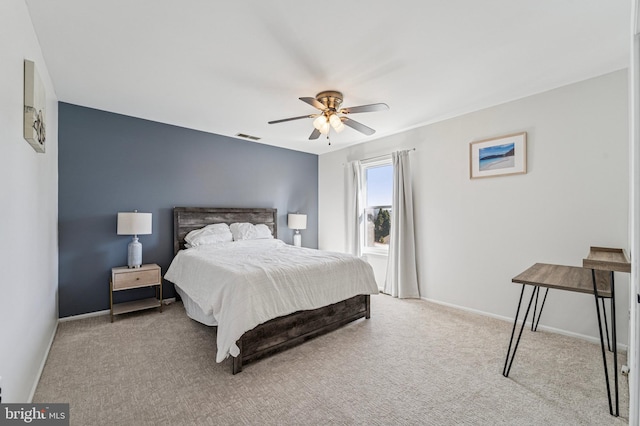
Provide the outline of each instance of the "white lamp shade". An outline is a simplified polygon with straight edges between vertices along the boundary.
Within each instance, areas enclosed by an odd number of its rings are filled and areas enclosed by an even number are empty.
[[[152,233],[152,213],[127,212],[118,212],[117,233],[119,235],[144,235]]]
[[[341,133],[344,130],[345,126],[340,118],[336,114],[332,114],[330,117],[329,121],[331,125],[337,133]]]
[[[331,114],[333,115],[330,115],[329,121],[331,125],[334,129],[338,128],[342,123],[342,122],[339,117],[335,114]]]
[[[325,121],[318,130],[320,131],[320,133],[325,135],[328,134],[331,128],[331,127],[328,121]]]
[[[307,215],[303,214],[288,214],[288,228],[292,229],[303,230],[301,229],[306,229],[307,223]]]
[[[324,115],[320,115],[313,121],[313,125],[316,129],[320,130],[322,126],[326,123],[326,118]]]

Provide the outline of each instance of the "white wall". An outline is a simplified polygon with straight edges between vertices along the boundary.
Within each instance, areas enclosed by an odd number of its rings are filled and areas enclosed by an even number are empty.
[[[3,0],[0,4],[0,116],[0,199],[2,203],[0,210],[0,270],[2,274],[0,278],[0,375],[2,379],[2,402],[28,402],[32,396],[57,324],[58,253],[57,244],[57,199],[58,189],[57,154],[58,150],[57,131],[57,99],[34,32],[27,7],[23,0]],[[23,59],[33,60],[47,91],[46,120],[46,154],[37,154],[23,138]]]
[[[513,319],[520,290],[510,279],[536,262],[541,262],[580,266],[591,245],[628,248],[628,191],[629,185],[627,71],[623,70],[522,99],[321,156],[319,162],[319,245],[321,249],[344,251],[344,162],[385,154],[398,149],[417,148],[412,157],[417,253],[421,296],[428,299]],[[528,133],[528,174],[469,180],[469,142],[523,131]],[[593,296],[551,290],[540,324],[577,334],[596,337],[598,331]],[[616,274],[618,333],[620,343],[626,344],[628,329],[628,275]]]

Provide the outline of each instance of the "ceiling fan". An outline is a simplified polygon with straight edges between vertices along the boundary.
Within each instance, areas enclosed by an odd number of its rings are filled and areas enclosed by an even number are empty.
[[[358,113],[380,111],[389,109],[388,105],[384,103],[379,103],[343,108],[339,108],[343,101],[343,93],[336,91],[324,91],[317,94],[315,98],[311,97],[300,97],[299,99],[321,111],[319,113],[287,118],[268,122],[268,124],[274,124],[306,118],[316,118],[313,122],[314,129],[308,140],[318,139],[321,134],[328,135],[332,127],[338,133],[342,132],[346,125],[368,136],[374,134],[375,130],[348,117],[349,114]]]

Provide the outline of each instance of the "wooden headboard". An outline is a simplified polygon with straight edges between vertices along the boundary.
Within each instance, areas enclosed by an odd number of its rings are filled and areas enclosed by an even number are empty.
[[[194,229],[198,229],[210,224],[221,223],[231,224],[237,222],[246,222],[254,224],[266,224],[271,230],[274,238],[277,238],[277,209],[271,208],[221,208],[199,207],[174,207],[174,256],[180,250],[184,248],[184,239],[187,234]]]

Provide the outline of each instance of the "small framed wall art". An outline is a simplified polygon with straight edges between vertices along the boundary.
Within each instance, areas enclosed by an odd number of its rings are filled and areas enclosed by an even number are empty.
[[[477,141],[470,143],[470,179],[505,175],[522,174],[526,173],[526,153],[527,149],[526,144],[526,132],[512,134],[494,138]]]
[[[45,117],[46,95],[43,85],[35,66],[34,62],[28,60],[24,60],[24,138],[33,148],[37,153],[44,153],[46,136],[45,127]]]

